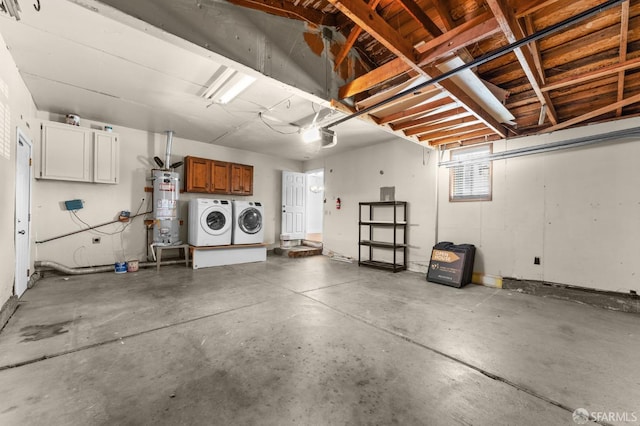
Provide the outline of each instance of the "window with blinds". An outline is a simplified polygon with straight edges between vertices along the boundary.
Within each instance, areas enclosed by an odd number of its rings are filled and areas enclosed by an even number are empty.
[[[490,201],[492,198],[492,168],[490,160],[481,162],[473,162],[456,166],[450,168],[450,201]],[[481,145],[481,146],[451,151],[451,161],[467,161],[487,156],[492,152],[492,145]]]

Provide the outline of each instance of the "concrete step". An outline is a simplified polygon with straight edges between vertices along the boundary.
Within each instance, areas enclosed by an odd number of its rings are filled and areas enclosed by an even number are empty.
[[[300,245],[296,246],[287,248],[280,247],[274,248],[274,253],[279,255],[288,257],[293,258],[304,257],[318,255],[322,255],[322,247],[313,247]]]

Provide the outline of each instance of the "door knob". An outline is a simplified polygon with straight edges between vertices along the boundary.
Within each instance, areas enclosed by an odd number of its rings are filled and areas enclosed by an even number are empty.
[[[25,230],[20,230],[22,231],[18,231],[18,233],[24,235],[25,234]]]

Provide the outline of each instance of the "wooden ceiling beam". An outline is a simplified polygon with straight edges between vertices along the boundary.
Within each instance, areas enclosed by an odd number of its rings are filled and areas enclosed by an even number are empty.
[[[435,122],[435,123],[424,126],[421,126],[421,131],[416,134],[422,135],[426,135],[426,134],[445,130],[457,127],[465,124],[470,125],[480,123],[477,119],[467,112],[465,117],[449,118]]]
[[[380,16],[375,12],[370,10],[366,4],[358,0],[328,0],[330,3],[344,14],[348,16],[351,20],[397,56],[404,59],[407,64],[412,65],[412,68],[419,68],[415,65],[416,59],[413,47],[408,40],[404,38]]]
[[[515,11],[515,16],[520,18],[526,15],[529,15],[543,8],[553,4],[560,0],[546,0],[542,1],[538,0],[529,0],[523,4],[519,5]]]
[[[455,28],[455,24],[452,18],[449,11],[449,6],[445,4],[442,0],[430,0],[430,2],[433,6],[442,20],[447,31],[451,30]]]
[[[420,23],[425,30],[431,34],[434,38],[439,36],[443,34],[442,30],[436,25],[414,0],[399,0],[400,3],[410,16],[419,23]]]
[[[415,53],[409,41],[405,39],[377,14],[368,10],[366,4],[358,2],[358,0],[327,0],[340,11],[348,16],[365,31],[375,38],[414,70],[428,79],[442,74],[435,66],[428,72],[417,65]],[[448,91],[452,98],[458,102],[496,133],[503,137],[508,136],[505,127],[486,111],[469,95],[459,87],[451,80],[443,80],[438,85]]]
[[[543,83],[537,72],[534,72],[535,62],[530,51],[522,48],[516,48],[514,52],[524,72],[539,100],[543,110],[546,105],[546,114],[549,119],[554,125],[558,123],[557,114],[549,96],[541,90]],[[487,0],[487,4],[492,11],[504,33],[509,43],[513,43],[526,37],[517,21],[512,11],[504,0]]]
[[[494,34],[499,28],[494,18],[488,12],[471,20],[416,48],[417,52],[424,55],[419,59],[419,64],[423,65],[434,57],[441,57],[445,54],[436,54],[432,52],[449,53],[475,43]],[[400,58],[396,58],[340,87],[339,92],[339,98],[344,99],[360,93],[412,69],[407,63]]]
[[[370,89],[388,80],[398,76],[412,69],[403,60],[395,59],[384,64],[340,87],[339,92],[339,99],[345,99]]]
[[[463,135],[466,134],[482,130],[488,130],[483,123],[477,123],[464,127],[455,128],[432,133],[427,135],[418,135],[418,140],[422,142],[425,141],[436,141],[440,139]]]
[[[488,137],[492,136],[494,132],[490,129],[486,129],[482,130],[479,130],[461,135],[440,139],[434,141],[430,141],[429,144],[431,146],[436,146],[443,145],[456,142],[461,143],[465,140],[470,139],[476,139],[482,137]],[[479,144],[482,141],[478,141]]]
[[[433,114],[420,120],[422,120],[425,122],[425,126],[412,127],[404,130],[405,135],[410,136],[416,135],[421,133],[431,130],[433,125],[444,121],[452,120],[473,116],[470,112],[460,106],[459,108],[454,109],[439,113]]]
[[[336,20],[335,15],[323,13],[322,11],[311,8],[307,8],[303,6],[297,6],[293,3],[284,1],[272,0],[229,0],[230,3],[240,6],[268,13],[274,15],[308,22],[315,25],[336,26]]]
[[[444,34],[444,35],[419,46],[417,50],[420,54],[418,60],[418,65],[422,66],[453,53],[461,49],[490,37],[500,32],[500,27],[496,19],[489,12],[477,17]]]
[[[381,117],[377,120],[379,124],[384,124],[391,123],[402,120],[406,120],[418,116],[422,116],[439,108],[442,108],[449,105],[455,105],[449,97],[444,98],[411,108],[396,113]],[[397,129],[401,129],[412,126],[401,127],[399,123]],[[392,124],[392,128],[396,129]]]
[[[640,67],[640,57],[609,66],[577,76],[573,76],[549,83],[541,89],[546,92],[580,84],[586,81],[593,80],[605,77],[609,75],[614,74],[631,69]]]
[[[632,104],[640,102],[640,94],[637,94],[626,99],[597,109],[590,112],[558,124],[545,129],[543,132],[546,133],[562,129],[584,122],[588,120],[608,113]]]
[[[621,63],[627,60],[627,55],[628,32],[629,26],[629,0],[625,0],[621,5],[621,28],[620,37],[619,60]],[[618,73],[617,102],[621,101],[624,97],[625,77],[625,71],[623,70]],[[622,106],[616,110],[616,117],[620,117],[622,114]]]
[[[394,130],[404,130],[411,135],[431,131],[435,129],[440,129],[448,122],[459,119],[465,119],[467,121],[477,120],[478,119],[465,109],[461,107],[457,107],[454,103],[443,108],[433,111],[428,115],[422,116],[418,118],[403,122],[397,123],[393,123],[389,126]],[[414,131],[408,129],[414,129],[419,127],[419,130]]]
[[[428,94],[422,101],[411,106],[406,106],[399,112],[397,107],[390,110],[384,108],[376,112],[374,118],[378,124],[388,124],[398,121],[411,119],[413,117],[425,115],[434,110],[444,106],[453,104],[453,100],[448,97],[443,98],[439,95],[443,93],[441,88],[437,87],[435,92]]]
[[[533,58],[536,69],[543,85],[546,84],[546,77],[544,67],[542,61],[542,57],[538,41],[534,41],[528,45],[531,51],[531,54]],[[533,21],[533,19],[529,14],[523,18],[525,24],[525,28],[528,35],[534,34],[536,31]]]
[[[339,67],[342,62],[347,56],[349,52],[355,43],[362,31],[362,28],[355,23],[340,51],[336,56],[334,60],[334,71],[336,71]],[[370,10],[374,11],[378,4],[379,4],[380,0],[371,0],[368,5]]]

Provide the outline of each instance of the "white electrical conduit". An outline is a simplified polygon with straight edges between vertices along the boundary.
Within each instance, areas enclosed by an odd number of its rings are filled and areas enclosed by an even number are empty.
[[[613,140],[617,140],[621,142],[625,139],[629,139],[634,138],[633,141],[637,142],[640,137],[640,128],[633,128],[624,130],[612,132],[604,134],[594,135],[569,140],[510,150],[492,154],[467,160],[439,162],[438,166],[448,168],[465,165],[468,165],[524,156],[529,155],[549,152],[595,144]]]
[[[50,268],[68,275],[78,275],[95,273],[106,272],[113,272],[116,265],[110,265],[91,267],[71,268],[53,261],[36,261],[34,264],[35,268],[40,271],[44,268]],[[183,264],[185,261],[183,258],[178,260],[173,260],[161,261],[161,265]],[[156,267],[156,262],[139,262],[139,267]]]

